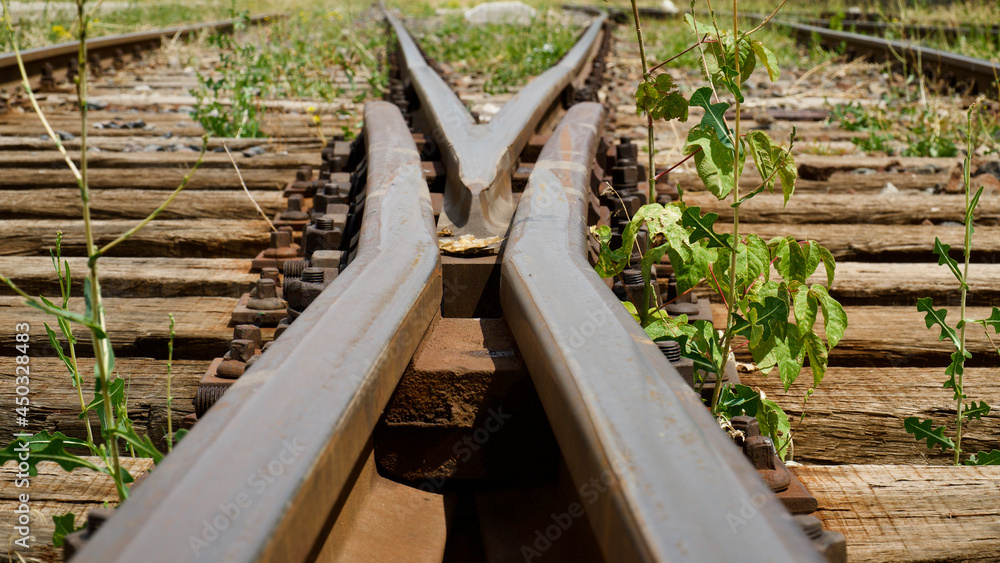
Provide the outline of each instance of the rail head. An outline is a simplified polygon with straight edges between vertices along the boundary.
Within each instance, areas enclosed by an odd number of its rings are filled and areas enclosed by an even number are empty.
[[[369,157],[368,191],[358,257],[227,392],[77,556],[76,561],[149,561],[151,556],[160,561],[304,561],[323,540],[323,530],[370,439],[371,432],[418,343],[441,303],[441,272],[430,199],[416,146],[397,107],[384,102],[369,102],[365,109],[365,133]]]
[[[437,228],[450,230],[454,235],[471,234],[480,237],[504,235],[507,231],[515,209],[511,189],[511,175],[518,157],[538,125],[565,88],[575,79],[599,47],[606,18],[604,13],[598,14],[577,42],[557,64],[532,80],[509,101],[488,123],[477,124],[465,105],[438,74],[429,66],[419,48],[398,17],[383,6],[383,10],[398,39],[406,72],[421,103],[418,111],[440,150],[448,173],[443,208]]]
[[[603,121],[601,105],[586,103],[573,105],[542,151],[518,207],[502,266],[501,304],[548,416],[573,479],[581,490],[596,478],[608,491],[585,503],[588,516],[606,559],[625,561],[818,561],[820,556],[754,469],[724,434],[694,392],[685,383],[586,261],[586,199],[592,163]]]

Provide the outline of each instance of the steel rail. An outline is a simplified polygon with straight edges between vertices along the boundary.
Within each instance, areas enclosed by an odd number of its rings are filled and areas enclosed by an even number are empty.
[[[904,56],[912,64],[920,64],[924,67],[950,70],[958,74],[970,77],[983,91],[997,91],[1000,78],[1000,63],[965,56],[921,46],[911,42],[898,41],[854,33],[832,30],[826,28],[775,19],[771,23],[792,29],[800,38],[808,38],[814,35],[820,37],[824,44],[836,44],[845,43],[851,46],[889,57]]]
[[[360,457],[368,446],[372,430],[420,340],[439,307],[442,293],[440,262],[430,199],[415,143],[397,107],[385,102],[368,102],[364,112],[369,164],[367,202],[357,258],[222,397],[76,557],[77,562],[140,561],[301,561],[316,553],[333,508],[349,486]]]
[[[556,65],[534,79],[516,94],[487,124],[477,124],[465,105],[438,74],[430,66],[400,20],[383,5],[383,9],[396,34],[403,56],[405,69],[421,103],[415,112],[423,118],[441,152],[447,175],[443,208],[438,225],[439,230],[448,229],[456,236],[472,234],[479,238],[505,234],[515,211],[511,188],[511,173],[522,150],[541,121],[562,92],[577,76],[598,47],[606,15],[598,15],[574,46]]]
[[[103,59],[112,57],[116,49],[151,43],[160,44],[164,37],[186,37],[204,30],[213,30],[223,32],[231,32],[234,28],[237,20],[231,19],[216,22],[172,27],[150,31],[144,31],[120,35],[93,38],[87,41],[88,54],[96,54]],[[41,73],[42,66],[46,63],[64,63],[66,57],[76,57],[78,53],[79,43],[74,41],[48,46],[35,48],[22,51],[21,56],[29,76],[35,76]],[[0,83],[19,82],[21,78],[15,56],[12,52],[0,54]],[[277,14],[265,14],[249,18],[250,23],[257,24],[267,20],[285,17]]]
[[[724,433],[696,396],[587,262],[586,193],[603,120],[602,108],[599,104],[583,103],[572,107],[542,150],[517,209],[502,265],[501,304],[545,409],[576,487],[600,481],[609,491],[584,507],[604,555],[608,561],[820,561],[819,555],[766,484]]]

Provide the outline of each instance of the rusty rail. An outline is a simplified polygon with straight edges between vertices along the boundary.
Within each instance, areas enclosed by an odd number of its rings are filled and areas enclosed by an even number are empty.
[[[516,213],[502,266],[501,303],[550,421],[573,480],[579,488],[593,479],[610,482],[609,492],[585,508],[607,561],[818,561],[820,556],[754,469],[726,437],[700,401],[587,262],[586,192],[590,189],[590,171],[604,120],[599,104],[585,103],[573,106],[541,152]],[[752,518],[745,507],[754,506]]]
[[[102,59],[109,59],[114,56],[116,50],[139,46],[152,48],[161,44],[164,37],[187,37],[202,31],[211,30],[228,33],[234,29],[236,20],[231,19],[216,22],[172,27],[157,30],[94,38],[87,41],[88,54],[98,56]],[[49,46],[30,49],[22,51],[22,59],[29,77],[41,74],[43,65],[47,63],[55,67],[59,64],[64,64],[68,57],[75,59],[78,53],[79,43],[74,41]],[[1,53],[0,58],[0,84],[20,82],[21,78],[14,53]],[[265,14],[249,18],[251,24],[259,24],[271,19],[277,19],[285,16],[277,14]]]
[[[975,58],[921,46],[910,41],[898,41],[855,33],[833,30],[826,28],[774,19],[773,24],[791,29],[802,40],[809,41],[813,37],[819,37],[822,43],[829,45],[845,44],[851,49],[870,53],[888,60],[895,60],[899,57],[904,57],[908,64],[919,66],[941,75],[953,75],[957,78],[967,78],[982,91],[996,93],[1000,84],[1000,63]]]
[[[367,203],[357,258],[229,390],[80,553],[74,561],[300,561],[308,558],[325,538],[323,532],[370,439],[371,432],[418,343],[441,303],[440,263],[430,199],[416,147],[398,108],[384,102],[369,102],[364,111],[369,163]]]
[[[460,99],[428,64],[400,20],[383,5],[383,9],[396,34],[410,82],[421,102],[414,119],[422,119],[440,149],[448,173],[443,208],[438,225],[440,230],[447,228],[456,236],[469,233],[479,237],[502,235],[507,231],[514,209],[511,187],[511,172],[519,155],[537,126],[566,87],[570,85],[596,52],[606,18],[603,13],[598,15],[571,50],[554,66],[534,79],[514,96],[488,123],[478,124]]]

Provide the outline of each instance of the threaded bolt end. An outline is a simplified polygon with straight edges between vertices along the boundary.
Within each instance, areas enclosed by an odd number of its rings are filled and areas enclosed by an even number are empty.
[[[325,280],[325,274],[323,270],[319,268],[314,268],[310,267],[303,270],[301,274],[301,281],[305,283],[323,283]]]
[[[681,356],[680,344],[675,341],[657,341],[656,344],[665,357],[672,363],[680,362]]]
[[[635,285],[642,284],[643,280],[642,271],[639,269],[627,269],[622,272],[622,279],[625,285]]]
[[[292,278],[299,278],[308,265],[307,261],[303,260],[290,260],[283,263],[283,271],[285,279]]]
[[[334,228],[334,220],[330,218],[319,218],[316,222],[315,226],[318,230],[327,231],[332,231]]]

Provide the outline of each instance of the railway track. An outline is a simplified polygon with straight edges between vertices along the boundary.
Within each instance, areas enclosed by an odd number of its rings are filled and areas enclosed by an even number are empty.
[[[319,221],[298,241],[313,258],[309,269],[287,250],[288,235],[271,234],[242,194],[226,154],[208,156],[207,170],[165,220],[105,264],[111,318],[122,310],[134,325],[112,336],[137,389],[136,418],[151,431],[163,426],[165,323],[146,317],[186,306],[175,346],[186,358],[175,365],[174,411],[187,415],[194,429],[75,557],[78,561],[140,560],[155,552],[159,560],[508,560],[541,557],[558,560],[814,560],[819,553],[766,485],[588,263],[587,224],[610,219],[616,204],[599,195],[602,180],[616,183],[628,207],[643,200],[628,176],[644,177],[633,144],[608,141],[624,123],[609,122],[596,94],[605,86],[611,31],[598,16],[558,66],[536,78],[487,123],[479,123],[425,61],[400,20],[387,13],[395,37],[389,101],[367,103],[359,142],[336,141],[323,151],[304,125],[283,131],[287,153],[237,158],[248,187],[267,212],[294,225],[311,203]],[[952,195],[924,193],[951,172],[948,159],[880,163],[869,159],[802,158],[811,171],[787,211],[764,195],[746,209],[759,230],[817,239],[839,255],[841,299],[848,298],[852,325],[869,332],[847,334],[830,371],[859,386],[871,364],[891,379],[931,377],[908,362],[943,359],[942,347],[920,344],[920,316],[902,307],[923,290],[948,295],[941,281],[923,271],[935,233],[959,229],[919,225],[923,220],[950,221],[959,205]],[[162,195],[191,156],[144,159],[98,153],[96,181],[109,234]],[[872,410],[862,418],[868,437],[847,444],[843,390],[817,394],[819,425],[805,425],[796,456],[817,463],[871,463],[879,442],[903,443]],[[0,203],[18,216],[0,223],[17,256],[0,258],[0,268],[39,292],[53,290],[37,260],[74,210],[32,208],[4,195]],[[55,158],[38,157],[35,139],[3,139],[17,150],[18,184],[65,202],[69,185]],[[254,287],[258,298],[275,292],[288,302],[265,326],[287,315],[294,323],[234,330],[237,300]],[[820,517],[836,523],[837,506],[857,501],[835,495],[850,479],[808,466],[794,470],[810,488],[819,483]],[[989,243],[995,203],[984,197],[979,257],[986,280],[1000,277],[990,260],[1000,252]],[[39,425],[80,433],[70,397],[54,398]],[[859,193],[878,190],[887,179],[917,195],[858,206]],[[245,372],[233,382],[205,365],[226,350]],[[139,115],[152,130],[141,129],[146,145],[177,118],[168,114]],[[857,322],[867,317],[915,328],[903,337],[877,336],[881,324]],[[972,289],[977,305],[993,304],[992,280]],[[782,397],[776,382],[745,373],[744,379]],[[480,252],[440,253],[438,245],[470,243]],[[319,181],[307,174],[288,182],[302,163],[321,169]],[[914,455],[898,445],[883,452],[901,464]],[[924,285],[885,281],[919,271]],[[694,190],[688,203],[710,210],[712,202]],[[911,171],[927,161],[941,170],[921,177]],[[695,177],[680,168],[671,181],[690,185]],[[110,135],[95,142],[111,151],[122,139]],[[30,115],[0,126],[25,131]],[[196,137],[198,128],[183,123],[174,129]],[[725,542],[705,531],[721,527]],[[836,538],[819,528],[820,543]],[[3,297],[18,315],[17,298]]]

